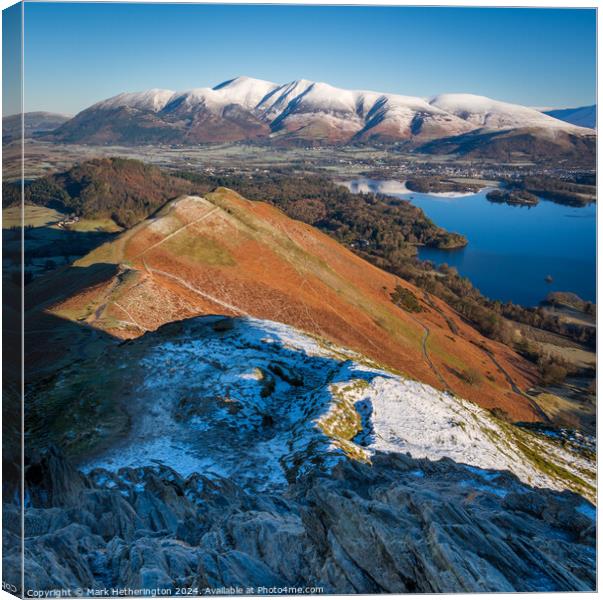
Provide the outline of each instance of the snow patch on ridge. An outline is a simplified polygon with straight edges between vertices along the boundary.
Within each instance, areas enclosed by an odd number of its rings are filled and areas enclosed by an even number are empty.
[[[491,129],[498,129],[524,127],[540,127],[570,130],[580,130],[580,128],[571,126],[567,123],[549,116],[535,109],[515,104],[494,100],[488,97],[470,94],[441,94],[431,99],[429,104],[449,113],[453,114],[478,127],[483,127]]]
[[[95,104],[92,108],[105,109],[111,109],[123,107],[129,107],[144,110],[149,110],[157,113],[165,107],[174,95],[173,91],[165,89],[152,89],[144,92],[122,93],[113,97]]]
[[[568,481],[537,466],[521,448],[525,446],[575,475],[593,469],[588,460],[547,440],[500,421],[472,403],[376,367],[357,354],[316,339],[283,324],[249,318],[225,319],[207,317],[184,322],[184,331],[167,339],[160,337],[149,346],[139,367],[144,384],[135,403],[130,407],[133,426],[128,439],[83,466],[86,472],[98,467],[114,471],[122,467],[140,467],[162,462],[185,476],[197,472],[227,476],[260,490],[286,484],[310,468],[330,469],[338,460],[368,460],[375,451],[410,453],[413,457],[437,460],[445,457],[482,470],[509,471],[529,485],[559,489],[569,487]]]

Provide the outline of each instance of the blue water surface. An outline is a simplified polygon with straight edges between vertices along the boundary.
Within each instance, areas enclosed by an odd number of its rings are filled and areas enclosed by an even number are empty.
[[[485,296],[503,301],[510,301],[527,306],[537,305],[551,291],[570,291],[589,301],[596,301],[596,204],[575,208],[561,205],[542,199],[535,208],[491,203],[486,198],[486,191],[467,196],[450,198],[397,190],[391,182],[372,180],[355,180],[346,184],[353,191],[376,191],[407,199],[422,209],[431,220],[443,228],[465,235],[469,242],[467,247],[457,250],[441,250],[423,247],[419,249],[419,257],[438,264],[446,263],[457,268],[460,274],[467,277]],[[550,275],[553,279],[552,284],[544,281]]]

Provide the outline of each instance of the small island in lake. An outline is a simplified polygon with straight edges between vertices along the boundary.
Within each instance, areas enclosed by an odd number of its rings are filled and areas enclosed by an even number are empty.
[[[538,197],[528,191],[519,189],[507,190],[494,189],[487,193],[486,197],[489,201],[497,203],[505,203],[510,205],[531,206],[536,206],[539,202]]]
[[[466,181],[461,182],[459,181],[444,179],[432,176],[420,176],[407,179],[405,183],[408,190],[420,193],[465,193],[478,192],[481,188],[480,184]]]
[[[583,207],[596,201],[596,174],[567,174],[565,179],[542,175],[538,176],[532,175],[523,177],[517,180],[503,182],[505,187],[513,191],[524,191],[541,198],[563,205],[577,207]]]

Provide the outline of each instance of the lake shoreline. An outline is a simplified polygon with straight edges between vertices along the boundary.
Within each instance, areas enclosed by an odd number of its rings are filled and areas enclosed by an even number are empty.
[[[596,253],[595,205],[580,207],[565,206],[549,201],[529,206],[491,202],[485,197],[492,187],[483,188],[472,194],[442,196],[435,193],[425,194],[407,189],[406,182],[360,178],[344,182],[351,192],[374,192],[405,200],[422,209],[428,218],[444,230],[457,232],[467,239],[467,245],[447,247],[417,246],[419,260],[431,261],[437,266],[446,264],[457,269],[461,275],[467,277],[486,297],[503,302],[509,301],[527,307],[537,306],[551,292],[573,292],[585,300],[594,301],[596,297],[595,257]],[[544,281],[550,275],[553,281]]]

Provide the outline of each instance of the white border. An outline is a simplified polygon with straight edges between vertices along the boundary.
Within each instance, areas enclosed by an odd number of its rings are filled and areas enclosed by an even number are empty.
[[[481,0],[448,0],[444,2],[436,2],[428,0],[415,0],[411,2],[403,2],[394,0],[366,1],[362,2],[351,0],[331,0],[327,2],[318,0],[305,0],[301,3],[290,0],[265,0],[261,2],[250,0],[205,0],[199,3],[192,0],[100,0],[104,3],[116,2],[174,4],[261,4],[346,5],[377,6],[428,6],[437,7],[452,6],[473,7],[562,8],[599,8],[598,0],[584,0],[574,3],[569,0],[539,0],[510,2]],[[403,594],[388,594],[383,597],[401,599],[412,597],[432,598],[437,596],[454,596],[451,594]],[[603,285],[600,275],[602,267],[599,259],[599,246],[597,237],[597,298],[600,299]],[[599,88],[601,61],[601,45],[597,42],[597,108],[599,100]],[[575,593],[558,593],[554,595],[566,598],[576,598],[589,597],[597,593]],[[486,599],[493,594],[454,594],[455,598]],[[597,138],[597,173],[603,173],[601,168],[603,160],[600,150],[600,140]],[[497,598],[512,600],[519,593],[498,593]],[[598,551],[597,553],[597,586],[600,590],[600,580],[601,576]],[[12,6],[16,2],[9,0],[0,0],[0,9]],[[597,41],[599,40],[598,33],[601,29],[601,11],[597,11]],[[0,590],[0,600],[14,599],[16,597]],[[603,383],[598,380],[597,389],[597,398],[602,397]],[[601,212],[597,209],[597,234],[601,229]],[[357,595],[352,598],[373,599],[379,597],[374,595]],[[601,536],[601,527],[597,529],[597,550],[600,546]],[[337,599],[349,599],[351,596],[334,595],[326,597]],[[537,598],[551,593],[530,593]],[[62,3],[73,2],[79,3],[81,0],[61,0]],[[597,343],[599,348],[601,332],[598,328]],[[309,600],[326,596],[305,596]],[[599,428],[600,412],[597,416],[597,431]],[[25,91],[22,88],[22,111]],[[28,2],[42,2],[48,0],[28,0]],[[2,67],[0,63],[0,80]],[[0,147],[0,162],[2,156]],[[599,464],[597,470],[599,476]]]

